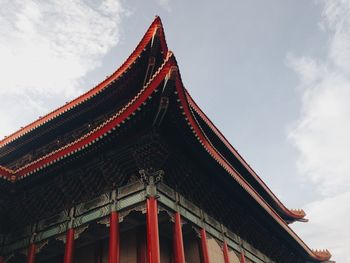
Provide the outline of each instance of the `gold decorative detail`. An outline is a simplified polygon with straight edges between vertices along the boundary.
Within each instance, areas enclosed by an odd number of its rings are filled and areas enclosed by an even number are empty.
[[[146,212],[146,208],[145,204],[141,204],[135,207],[130,208],[120,212],[119,215],[119,221],[122,222],[126,216],[127,217],[131,212],[135,211],[136,212],[142,212],[140,213],[145,214]]]
[[[201,233],[199,229],[193,226],[192,227],[192,228],[196,234],[198,238],[201,238]]]
[[[14,259],[14,254],[12,254],[8,255],[6,258],[5,256],[4,263],[8,263],[13,257]]]
[[[141,214],[146,214],[147,210],[146,212],[146,206],[144,202],[143,204],[141,204],[133,209],[135,210],[133,211],[137,211],[143,213]]]
[[[56,240],[63,241],[61,242],[66,243],[66,234],[64,234],[66,233],[62,234],[56,237]]]
[[[39,253],[47,244],[48,246],[48,240],[49,242],[48,238],[47,240],[40,242],[36,244],[36,253]]]
[[[99,224],[105,225],[106,227],[110,227],[110,220],[108,216],[106,217],[105,217],[98,221],[96,222]]]
[[[74,240],[79,238],[80,235],[87,229],[88,229],[88,225],[87,225],[77,228],[74,229]],[[56,237],[56,240],[63,241],[61,242],[66,243],[66,233],[62,234]]]
[[[78,239],[81,234],[86,230],[87,230],[89,226],[87,225],[80,227],[76,229],[75,230],[74,235],[74,239]]]
[[[163,211],[167,213],[169,217],[170,221],[171,222],[175,223],[174,213],[170,211],[162,206],[158,206],[158,213],[161,211]]]

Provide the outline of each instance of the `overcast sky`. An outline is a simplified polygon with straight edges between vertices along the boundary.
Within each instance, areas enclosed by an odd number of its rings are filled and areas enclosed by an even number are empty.
[[[0,137],[7,135],[91,88],[115,70],[133,50],[156,14],[161,16],[165,29],[168,45],[177,58],[185,85],[199,105],[283,202],[290,208],[304,208],[310,221],[306,224],[296,223],[292,228],[313,248],[329,248],[338,262],[350,262],[349,250],[350,244],[350,134],[350,0],[313,1],[309,0],[257,0],[183,1],[163,0],[141,1],[132,0],[38,1],[0,0]]]

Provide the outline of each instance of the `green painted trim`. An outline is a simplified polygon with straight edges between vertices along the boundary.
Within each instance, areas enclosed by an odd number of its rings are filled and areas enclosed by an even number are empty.
[[[106,193],[92,200],[77,205],[73,208],[76,211],[73,223],[74,228],[81,226],[108,216],[110,214],[112,201],[110,197],[112,193]],[[49,218],[41,220],[38,222],[39,227],[37,230],[34,241],[36,243],[58,236],[66,232],[70,218],[69,217],[69,210],[65,210]],[[21,230],[6,236],[2,237],[4,240],[4,244],[1,249],[4,255],[8,255],[21,249],[26,249],[29,244],[31,235],[32,226],[28,226]],[[122,197],[119,197],[117,203],[117,210],[122,211],[127,208],[135,206],[146,201],[146,193],[144,185],[134,184],[134,187],[124,188]],[[19,239],[15,234],[20,233]]]
[[[179,211],[183,218],[189,221],[193,224],[200,228],[204,227],[209,234],[222,242],[224,241],[224,236],[222,232],[221,225],[218,221],[211,217],[192,203],[184,198],[183,196],[179,195],[178,202],[176,202],[176,192],[168,187],[161,183],[157,187],[158,189],[159,203],[170,209],[174,211]],[[247,258],[256,263],[275,262],[270,259],[264,254],[253,247],[249,244],[243,240],[242,247],[244,251]],[[240,253],[241,247],[239,241],[240,237],[228,230],[225,237],[229,247]],[[171,196],[173,199],[172,201]]]
[[[120,211],[126,208],[133,206],[146,200],[146,192],[145,190],[127,197],[119,200],[117,202],[117,211]]]
[[[110,214],[110,206],[108,205],[105,206],[91,211],[88,211],[87,213],[75,218],[73,222],[73,227],[76,228],[82,225],[84,225],[91,222],[104,217]]]
[[[5,245],[3,248],[3,250],[4,256],[12,253],[17,250],[23,249],[27,247],[30,241],[30,238],[26,238],[17,241],[9,245]]]
[[[165,184],[161,183],[156,184],[158,201],[164,207],[173,211],[179,211],[182,217],[194,225],[200,228],[204,227],[211,236],[222,242],[224,241],[224,236],[222,232],[222,226],[218,221],[211,217],[191,202],[187,200]],[[111,197],[111,193],[106,193],[87,202],[79,204],[74,207],[75,213],[73,223],[74,228],[91,223],[107,216],[110,214],[113,201]],[[45,219],[39,221],[34,241],[36,243],[64,234],[67,230],[69,219],[69,210],[65,210],[49,218]],[[116,204],[118,212],[145,202],[147,197],[147,190],[145,186],[142,182],[136,182],[120,188],[119,187]],[[32,226],[28,226],[22,230],[7,236],[3,236],[4,244],[2,248],[2,254],[7,255],[19,250],[27,248],[30,240]],[[256,263],[273,262],[273,261],[243,240],[242,244],[247,258]],[[240,253],[241,248],[239,241],[241,237],[224,228],[225,238],[230,248]],[[18,232],[22,238],[17,237]]]
[[[67,223],[63,223],[56,225],[36,234],[34,242],[39,242],[58,235],[65,233],[67,229]]]

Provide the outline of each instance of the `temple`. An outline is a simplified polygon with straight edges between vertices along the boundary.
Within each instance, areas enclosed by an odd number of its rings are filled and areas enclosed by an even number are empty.
[[[173,53],[168,49],[160,19],[157,16],[136,48],[119,69],[95,87],[84,94],[0,141],[0,262],[85,263],[249,263],[276,262],[281,263],[330,262],[331,254],[326,250],[311,250],[288,225],[296,221],[306,222],[304,211],[287,209],[201,110],[184,87],[177,62]]]

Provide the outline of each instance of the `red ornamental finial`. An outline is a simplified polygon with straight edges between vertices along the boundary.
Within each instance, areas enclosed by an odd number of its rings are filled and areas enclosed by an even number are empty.
[[[332,255],[331,254],[327,249],[320,250],[316,249],[317,250],[312,250],[315,255],[319,258],[325,261],[330,259]]]

